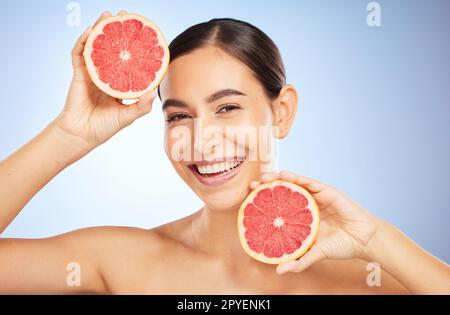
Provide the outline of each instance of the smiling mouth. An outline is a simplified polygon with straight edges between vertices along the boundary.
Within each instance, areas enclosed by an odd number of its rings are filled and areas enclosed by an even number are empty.
[[[222,184],[229,180],[236,175],[244,162],[246,158],[240,158],[236,157],[231,159],[224,159],[220,161],[214,162],[201,162],[189,165],[189,169],[193,172],[197,179],[204,184],[209,185],[217,185]]]

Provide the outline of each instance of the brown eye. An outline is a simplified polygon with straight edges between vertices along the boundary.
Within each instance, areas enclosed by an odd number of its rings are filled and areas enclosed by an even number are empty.
[[[232,111],[235,110],[241,109],[240,106],[233,104],[229,104],[225,105],[219,109],[217,113],[227,113]]]
[[[186,114],[180,113],[179,114],[175,114],[169,117],[166,121],[169,123],[176,122],[190,117]]]

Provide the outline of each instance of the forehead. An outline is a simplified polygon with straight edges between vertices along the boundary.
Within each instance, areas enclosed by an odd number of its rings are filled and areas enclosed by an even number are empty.
[[[189,101],[201,101],[206,97],[217,91],[225,89],[235,89],[243,92],[248,95],[252,92],[257,93],[263,91],[249,68],[227,53],[216,47],[207,47],[195,50],[174,60],[170,65],[167,73],[160,86],[161,97],[163,101],[168,98],[172,98]]]

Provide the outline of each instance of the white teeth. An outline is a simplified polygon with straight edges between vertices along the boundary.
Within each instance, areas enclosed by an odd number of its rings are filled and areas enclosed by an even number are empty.
[[[226,161],[228,162],[223,162],[206,165],[200,166],[202,165],[197,165],[197,169],[200,174],[209,174],[222,172],[227,171],[235,167],[241,163],[241,161]]]
[[[223,163],[222,164],[218,165],[220,164],[213,164],[212,167],[212,172],[215,173],[220,172],[222,167],[221,167]]]

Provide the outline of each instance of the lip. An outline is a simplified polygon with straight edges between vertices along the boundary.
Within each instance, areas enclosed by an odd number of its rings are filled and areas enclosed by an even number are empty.
[[[222,185],[230,180],[237,175],[240,170],[245,162],[245,158],[234,157],[234,158],[217,159],[213,161],[200,161],[190,165],[188,167],[197,179],[200,182],[205,185],[212,186],[217,186]],[[225,161],[234,161],[232,160],[242,161],[238,166],[234,168],[229,171],[219,175],[207,177],[199,174],[195,165],[207,165]]]

